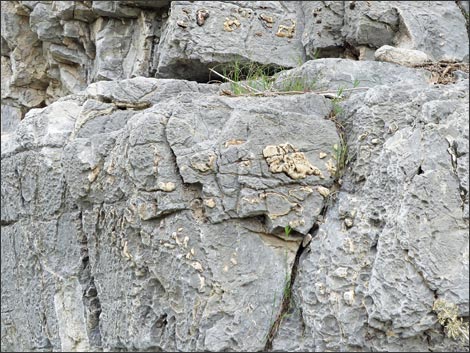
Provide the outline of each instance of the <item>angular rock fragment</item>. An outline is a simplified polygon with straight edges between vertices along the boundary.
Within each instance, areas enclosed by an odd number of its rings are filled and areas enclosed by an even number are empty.
[[[391,46],[385,45],[376,50],[375,54],[375,58],[377,61],[381,61],[393,63],[406,66],[416,66],[425,64],[431,61],[429,57],[423,52],[416,50],[397,48]]]

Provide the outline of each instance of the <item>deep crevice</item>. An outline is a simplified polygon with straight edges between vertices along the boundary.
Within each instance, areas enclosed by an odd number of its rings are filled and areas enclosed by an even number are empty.
[[[416,175],[420,175],[424,173],[424,172],[421,165],[418,167],[418,169]]]
[[[284,292],[281,304],[281,308],[279,313],[276,319],[273,323],[268,333],[264,351],[272,351],[273,342],[276,337],[283,319],[288,312],[291,308],[292,302],[292,294],[293,288],[297,275],[300,259],[305,249],[309,247],[310,241],[306,243],[301,242],[298,247],[294,261],[292,266],[288,284],[286,289]],[[307,235],[313,239],[316,235],[319,229],[319,222],[315,222],[310,230]],[[323,220],[330,205],[327,202],[323,207],[320,213],[321,217]]]
[[[88,239],[86,234],[82,232],[81,245],[81,267],[79,276],[79,280],[82,287],[82,299],[85,310],[85,318],[87,322],[87,333],[90,344],[94,349],[101,349],[102,345],[102,340],[100,326],[101,305],[97,289],[94,282],[94,277],[91,272],[91,268],[89,256]],[[79,217],[81,224],[83,221],[81,211]],[[83,232],[83,224],[80,225]]]
[[[301,243],[297,251],[294,262],[291,269],[290,279],[287,288],[284,292],[280,311],[276,319],[272,325],[269,331],[267,336],[267,340],[263,351],[271,351],[272,349],[273,342],[276,337],[283,319],[285,315],[289,310],[291,308],[292,290],[297,274],[299,261],[302,254],[305,249]]]
[[[273,342],[276,337],[283,319],[291,308],[292,293],[294,284],[296,279],[300,260],[304,250],[308,248],[312,239],[315,238],[320,228],[320,226],[324,221],[329,208],[333,205],[336,200],[336,195],[342,186],[341,178],[335,178],[334,183],[330,190],[330,195],[325,201],[315,223],[299,245],[291,271],[288,284],[284,292],[280,310],[268,333],[264,351],[272,351],[273,346]],[[334,115],[334,108],[332,108],[329,117],[335,123],[336,129],[341,141],[342,141],[347,145],[346,137],[343,126],[339,124]],[[344,156],[346,163],[342,167],[342,172],[344,172],[348,163],[347,150],[346,148],[346,155]]]
[[[16,219],[18,220],[1,220],[0,225],[3,226],[7,226],[12,225],[18,222],[20,220]]]

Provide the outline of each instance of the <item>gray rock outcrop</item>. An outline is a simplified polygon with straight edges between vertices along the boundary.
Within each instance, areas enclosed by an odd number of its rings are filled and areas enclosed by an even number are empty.
[[[435,316],[428,310],[437,297],[457,305],[460,316],[466,317],[468,312],[468,251],[468,87],[465,81],[450,87],[430,87],[414,79],[413,84],[399,83],[374,87],[363,93],[355,93],[343,106],[344,112],[340,121],[344,126],[352,160],[336,201],[309,247],[310,251],[302,257],[294,292],[295,306],[302,313],[285,322],[284,333],[274,343],[274,348],[285,349],[291,348],[342,351],[362,349],[396,351],[429,349],[429,337],[435,350],[460,349],[453,342],[440,336]],[[298,321],[302,323],[303,335],[299,334]]]
[[[468,3],[438,1],[430,7],[419,2],[243,1],[141,1],[2,1],[1,276],[1,351],[468,351],[469,285],[469,165]],[[239,94],[234,83],[214,84],[214,69],[220,73],[234,63],[260,65],[274,76],[265,79],[268,85]]]

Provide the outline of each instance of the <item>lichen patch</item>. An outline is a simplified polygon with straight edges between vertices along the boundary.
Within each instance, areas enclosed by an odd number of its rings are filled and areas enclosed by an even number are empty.
[[[269,166],[269,170],[273,173],[284,173],[293,179],[299,179],[304,178],[308,175],[312,175],[321,176],[321,171],[310,163],[303,152],[301,152],[291,144],[285,143],[286,144],[274,145],[269,145],[264,148],[263,154]]]
[[[238,19],[237,19],[234,15],[232,19],[227,17],[224,23],[224,31],[231,32],[240,27],[241,24],[240,23]]]
[[[286,25],[282,24],[279,25],[278,30],[276,34],[277,37],[293,38],[294,36],[296,26],[296,22],[294,20],[290,19],[286,21],[290,21],[290,25]]]

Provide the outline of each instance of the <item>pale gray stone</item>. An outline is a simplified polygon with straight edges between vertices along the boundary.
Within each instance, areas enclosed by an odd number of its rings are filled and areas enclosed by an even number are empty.
[[[4,304],[16,313],[5,318],[4,341],[7,347],[26,350],[36,347],[59,350],[77,349],[180,350],[261,350],[272,320],[277,313],[298,242],[293,240],[287,243],[270,234],[262,218],[251,217],[216,224],[206,217],[200,186],[184,183],[169,142],[174,134],[166,132],[172,114],[180,104],[205,104],[202,96],[211,93],[196,84],[169,80],[136,79],[127,81],[127,87],[140,92],[158,104],[147,109],[116,109],[116,98],[103,102],[83,97],[59,101],[46,108],[29,112],[15,133],[20,146],[2,157],[2,222],[23,246],[29,244],[18,235],[17,226],[38,228],[30,253],[41,261],[35,272],[21,276],[52,276],[31,301],[44,303],[34,309],[46,320],[32,319],[40,345],[16,327],[25,323],[25,317],[17,316],[19,304]],[[21,288],[12,282],[3,288],[5,297]],[[72,116],[62,122],[55,121],[57,112],[66,110]],[[232,102],[234,111],[245,107],[247,100]],[[292,116],[298,116],[307,106],[294,105]],[[134,298],[124,310],[119,303],[130,295]],[[318,97],[320,112],[328,112],[328,106]],[[71,223],[59,223],[74,210]],[[185,88],[193,94],[189,101],[181,88]],[[5,276],[11,278],[13,271],[4,267]],[[262,129],[253,129],[254,136],[263,134]],[[54,336],[40,334],[53,328]],[[122,273],[118,286],[114,273]],[[49,237],[52,230],[61,241]],[[124,82],[115,92],[123,93]],[[11,248],[6,237],[4,249]],[[65,256],[55,256],[54,248]],[[42,221],[34,222],[32,217],[39,217]],[[114,90],[107,90],[111,98]],[[120,96],[128,102],[133,99]],[[239,305],[247,309],[240,312]]]
[[[276,65],[284,67],[294,67],[305,58],[301,42],[301,36],[303,29],[303,20],[298,2],[201,2],[171,1],[171,12],[160,42],[158,53],[155,57],[157,72],[157,77],[168,78],[184,78],[207,82],[209,78],[208,68],[221,64],[239,61],[243,62],[252,61],[262,64]],[[204,11],[209,15],[200,26],[197,22],[197,11]]]
[[[311,59],[321,57],[337,57],[345,50],[342,48],[344,41],[341,31],[344,23],[344,2],[334,1],[303,1],[301,6],[305,17],[305,27],[302,36],[302,43],[305,49],[307,56]]]
[[[406,66],[414,66],[423,65],[427,63],[431,62],[431,60],[424,52],[416,50],[397,48],[387,45],[385,45],[376,50],[375,54],[375,58],[377,61],[381,61],[393,63]]]
[[[468,159],[468,149],[463,139],[468,135],[468,87],[461,82],[455,85],[437,87],[402,84],[377,86],[349,98],[344,105],[340,121],[345,129],[349,147],[351,163],[336,202],[301,260],[295,290],[295,305],[303,315],[286,320],[274,347],[291,347],[296,350],[314,346],[316,350],[416,350],[434,349],[462,350],[464,344],[440,336],[440,327],[432,310],[433,303],[438,297],[457,305],[460,316],[468,317],[468,194],[460,184],[468,178],[468,167],[457,168]],[[297,324],[294,320],[300,320],[305,329],[301,335],[292,337],[286,334]],[[347,227],[343,221],[347,218],[353,219],[353,227]],[[462,152],[455,152],[456,146],[461,146]]]
[[[468,61],[468,44],[469,39],[466,29],[466,19],[455,2],[439,1],[433,2],[431,7],[421,2],[399,1],[382,1],[378,2],[356,1],[341,2],[327,1],[311,1],[303,5],[305,16],[305,30],[302,36],[302,41],[308,56],[312,58],[317,56],[324,57],[346,55],[359,56],[358,47],[366,45],[376,49],[384,45],[391,45],[396,47],[423,51],[433,60],[447,60]]]
[[[1,130],[2,134],[5,133],[11,132],[17,127],[20,122],[22,118],[22,114],[21,109],[11,106],[2,103],[1,108]]]
[[[58,45],[53,43],[49,48],[50,53],[52,57],[57,61],[61,63],[68,64],[74,64],[85,65],[88,60],[87,56],[83,53],[79,51],[70,49],[64,46]]]
[[[92,6],[93,12],[100,16],[104,17],[127,18],[137,18],[141,11],[140,9],[131,7],[123,6],[124,5],[122,1],[117,2],[115,1],[94,1]]]
[[[307,61],[304,65],[294,69],[282,72],[277,76],[274,86],[277,89],[284,90],[293,83],[299,81],[306,86],[319,91],[330,91],[337,94],[339,89],[352,89],[352,91],[344,91],[345,95],[354,94],[370,87],[378,85],[388,85],[399,82],[408,83],[412,83],[415,85],[427,85],[430,75],[427,71],[422,70],[410,69],[387,63],[363,61],[356,61],[344,59],[319,59]]]
[[[46,41],[60,44],[62,39],[62,27],[56,13],[53,11],[52,4],[40,3],[33,7],[34,8],[29,17],[30,21],[30,26],[33,31],[37,33],[39,40]]]

